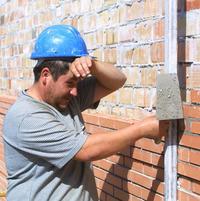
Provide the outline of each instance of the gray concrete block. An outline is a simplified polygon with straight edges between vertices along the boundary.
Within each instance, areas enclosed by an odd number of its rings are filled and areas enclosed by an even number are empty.
[[[157,100],[156,113],[157,119],[162,120],[178,119],[182,119],[183,118],[183,114],[181,97],[180,92],[178,79],[177,74],[159,74],[157,78]]]

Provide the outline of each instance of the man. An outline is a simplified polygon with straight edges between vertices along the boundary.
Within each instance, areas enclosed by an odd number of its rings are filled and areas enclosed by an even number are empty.
[[[107,157],[120,151],[132,144],[137,140],[145,136],[153,138],[160,137],[166,133],[168,123],[158,121],[153,117],[148,118],[126,128],[111,132],[91,135],[88,135],[85,130],[84,123],[81,114],[82,111],[88,108],[96,108],[100,99],[105,96],[122,87],[127,78],[116,68],[111,64],[98,61],[90,58],[83,40],[75,28],[67,25],[56,25],[48,28],[41,33],[36,42],[35,49],[32,54],[32,59],[39,60],[33,70],[35,80],[33,85],[28,89],[23,91],[13,106],[9,109],[4,122],[4,133],[5,155],[8,174],[8,186],[7,201],[98,201],[94,177],[92,171],[91,161],[97,160]]]

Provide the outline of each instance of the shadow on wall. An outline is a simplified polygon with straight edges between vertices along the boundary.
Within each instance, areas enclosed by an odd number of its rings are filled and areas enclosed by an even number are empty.
[[[164,182],[163,159],[163,153],[158,161],[156,165],[149,164],[144,161],[138,161],[134,159],[134,147],[130,147],[126,149],[128,150],[124,150],[124,154],[130,152],[131,159],[126,157],[127,156],[121,155],[116,163],[111,166],[105,179],[100,196],[100,201],[107,200],[118,201],[143,200],[152,201],[156,200],[156,197],[164,196],[156,191],[159,189],[160,184]],[[147,187],[147,183],[141,169],[141,172],[136,172],[135,167],[139,164],[152,167],[156,172],[154,176],[154,180],[152,180],[151,186]],[[108,184],[114,185],[113,192],[108,192]],[[120,182],[113,181],[118,179],[121,180],[121,187],[119,186]],[[140,179],[139,175],[143,175]],[[144,178],[144,181],[141,179]]]
[[[186,87],[186,68],[192,64],[188,57],[189,49],[186,44],[186,0],[179,0],[178,3],[178,12],[177,21],[178,25],[177,29],[178,39],[178,71],[179,85],[180,85],[182,101],[186,101],[186,92],[187,94]]]
[[[177,29],[178,41],[178,66],[178,73],[177,71],[178,76],[181,93],[182,102],[186,102],[187,100],[186,77],[187,79],[186,71],[187,67],[191,66],[193,62],[194,61],[191,61],[188,54],[189,52],[189,47],[187,47],[186,40],[186,11],[187,9],[186,4],[186,0],[179,0],[178,3],[178,12],[177,21],[178,25]],[[185,124],[184,119],[178,121],[178,145],[179,143],[181,138],[184,132],[185,128]]]

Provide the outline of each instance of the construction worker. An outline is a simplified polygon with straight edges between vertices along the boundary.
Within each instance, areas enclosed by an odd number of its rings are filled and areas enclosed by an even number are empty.
[[[91,161],[98,160],[112,155],[133,144],[137,140],[143,137],[157,138],[167,134],[168,122],[160,122],[154,117],[147,118],[123,129],[98,134],[88,135],[85,129],[81,112],[88,108],[97,108],[100,99],[123,86],[126,80],[126,76],[111,64],[95,60],[89,56],[85,43],[80,34],[74,27],[67,25],[55,25],[49,27],[42,32],[36,41],[34,50],[32,51],[31,59],[39,60],[33,70],[35,79],[33,85],[29,88],[22,91],[17,100],[9,110],[5,118],[3,131],[4,133],[5,156],[8,175],[8,184],[7,201],[98,201],[96,186],[92,170]]]

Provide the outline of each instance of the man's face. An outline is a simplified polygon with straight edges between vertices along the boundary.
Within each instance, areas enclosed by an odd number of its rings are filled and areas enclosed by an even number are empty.
[[[78,79],[75,77],[74,76],[71,71],[68,71],[66,74],[62,75],[55,81],[54,82],[52,75],[51,78],[48,82],[46,90],[45,99],[46,99],[45,101],[60,111],[64,111],[67,107],[72,96],[77,96],[77,87]]]

